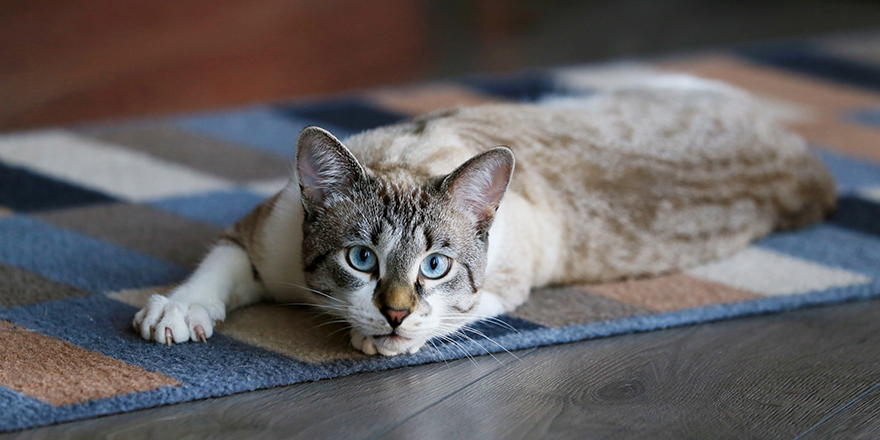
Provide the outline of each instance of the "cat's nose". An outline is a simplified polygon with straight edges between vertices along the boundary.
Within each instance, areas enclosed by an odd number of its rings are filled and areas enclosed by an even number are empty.
[[[381,311],[388,321],[392,328],[396,328],[400,326],[405,318],[411,314],[411,310],[409,308],[403,309],[396,309],[385,306]]]

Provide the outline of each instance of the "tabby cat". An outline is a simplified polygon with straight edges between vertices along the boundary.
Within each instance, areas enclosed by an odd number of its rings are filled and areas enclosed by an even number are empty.
[[[747,94],[720,83],[680,78],[609,90],[589,97],[541,104],[503,104],[446,110],[354,135],[342,142],[323,129],[308,126],[296,140],[296,167],[290,183],[227,231],[192,276],[166,296],[154,295],[133,321],[142,338],[162,343],[206,340],[227,311],[263,300],[311,303],[349,323],[352,346],[367,354],[392,355],[417,352],[430,338],[452,333],[465,323],[509,312],[527,300],[531,287],[609,281],[674,272],[730,254],[777,228],[797,227],[821,220],[835,207],[834,186],[829,174],[800,139],[766,116]]]

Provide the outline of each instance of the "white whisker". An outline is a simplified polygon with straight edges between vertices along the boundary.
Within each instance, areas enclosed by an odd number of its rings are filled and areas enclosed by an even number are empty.
[[[520,359],[506,348],[492,338],[479,331],[468,326],[462,326],[462,329],[466,331],[470,331],[488,340],[500,348],[508,354],[514,358],[519,361]]]

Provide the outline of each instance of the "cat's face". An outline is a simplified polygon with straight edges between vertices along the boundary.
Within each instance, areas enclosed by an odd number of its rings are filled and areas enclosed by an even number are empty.
[[[297,167],[306,215],[304,223],[303,259],[307,282],[324,310],[347,321],[351,326],[391,351],[455,331],[462,324],[470,320],[480,299],[479,292],[486,266],[489,226],[506,188],[513,168],[513,158],[508,149],[497,149],[477,156],[448,176],[424,176],[412,172],[406,165],[379,173],[362,168],[340,142],[322,130],[308,127],[298,141]]]

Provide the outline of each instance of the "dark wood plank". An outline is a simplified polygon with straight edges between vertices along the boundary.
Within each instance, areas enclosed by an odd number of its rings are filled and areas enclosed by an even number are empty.
[[[266,438],[291,439],[364,438],[383,431],[436,402],[503,367],[516,359],[504,353],[493,358],[488,356],[381,372],[370,373],[245,393],[45,427],[0,436],[4,439],[70,439],[123,438],[127,440],[154,438],[181,438],[230,439]],[[516,353],[520,358],[530,351]]]
[[[431,407],[385,433],[384,437],[452,438],[792,438],[869,389],[880,377],[879,301],[874,301],[630,336],[544,348]]]
[[[880,420],[877,416],[880,412],[880,383],[869,391],[816,425],[798,436],[798,440],[819,440],[835,438],[862,439],[866,440],[880,438]]]

